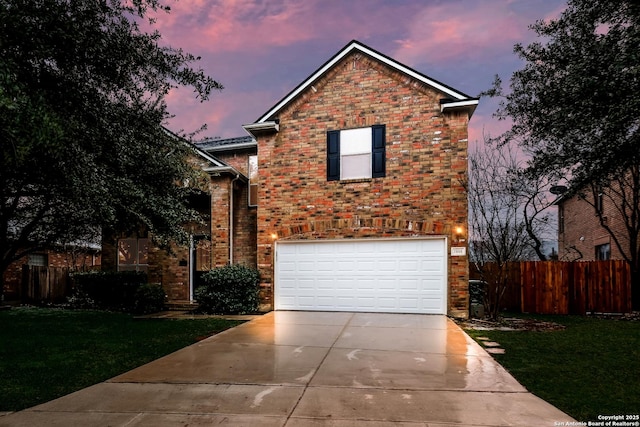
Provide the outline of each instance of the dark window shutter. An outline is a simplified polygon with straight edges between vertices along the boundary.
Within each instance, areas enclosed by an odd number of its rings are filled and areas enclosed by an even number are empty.
[[[384,177],[386,172],[385,162],[386,150],[386,139],[385,134],[386,132],[385,125],[374,125],[372,128],[372,178],[380,177]]]
[[[327,131],[327,181],[340,180],[340,131]]]

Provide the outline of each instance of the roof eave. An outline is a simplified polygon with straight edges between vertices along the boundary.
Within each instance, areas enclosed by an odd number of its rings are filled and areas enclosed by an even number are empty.
[[[258,136],[265,133],[271,133],[279,131],[279,120],[274,120],[270,121],[261,121],[254,123],[242,125],[243,129],[253,137],[257,139]]]
[[[200,149],[208,153],[217,152],[232,151],[245,149],[252,148],[257,148],[257,141],[254,140],[250,143],[230,144],[228,145],[216,146],[204,149],[205,148]]]
[[[441,102],[441,112],[449,111],[462,110],[467,110],[470,119],[477,107],[479,101],[476,97],[475,99],[470,99],[459,101]]]
[[[231,166],[216,166],[210,167],[203,168],[203,171],[207,173],[212,176],[220,176],[221,174],[226,173],[237,176],[244,181],[248,181],[248,178],[242,173],[235,168]]]

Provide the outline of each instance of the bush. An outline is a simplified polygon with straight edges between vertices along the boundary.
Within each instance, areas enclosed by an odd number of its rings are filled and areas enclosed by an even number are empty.
[[[477,304],[484,304],[484,300],[486,292],[487,286],[486,281],[473,279],[469,281],[469,285],[470,303]]]
[[[160,284],[141,284],[138,288],[134,295],[133,308],[133,313],[144,314],[154,313],[164,309],[165,298],[165,294],[164,290]]]
[[[74,285],[74,295],[79,296],[83,299],[93,302],[97,308],[123,310],[127,311],[132,309],[138,287],[147,282],[147,276],[145,272],[127,271],[116,272],[114,271],[91,271],[84,272],[74,273],[72,277]]]
[[[206,313],[229,314],[243,314],[256,312],[258,308],[259,296],[259,274],[257,270],[241,265],[230,265],[209,271],[202,276],[202,285],[196,289],[195,294],[200,310]]]

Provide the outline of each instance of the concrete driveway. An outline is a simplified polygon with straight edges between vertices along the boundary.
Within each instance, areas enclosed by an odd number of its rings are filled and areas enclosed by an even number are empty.
[[[205,426],[221,424],[237,426],[362,426],[373,427],[387,425],[420,426],[553,426],[555,422],[573,421],[570,417],[526,390],[453,322],[445,316],[355,313],[303,312],[273,312],[107,381],[42,405],[0,418],[0,426]]]

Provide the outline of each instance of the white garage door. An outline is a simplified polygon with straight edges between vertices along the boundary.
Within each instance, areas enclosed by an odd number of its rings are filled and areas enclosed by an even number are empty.
[[[386,239],[276,242],[275,310],[353,311],[411,313],[446,314],[447,286],[446,241],[442,239]]]

